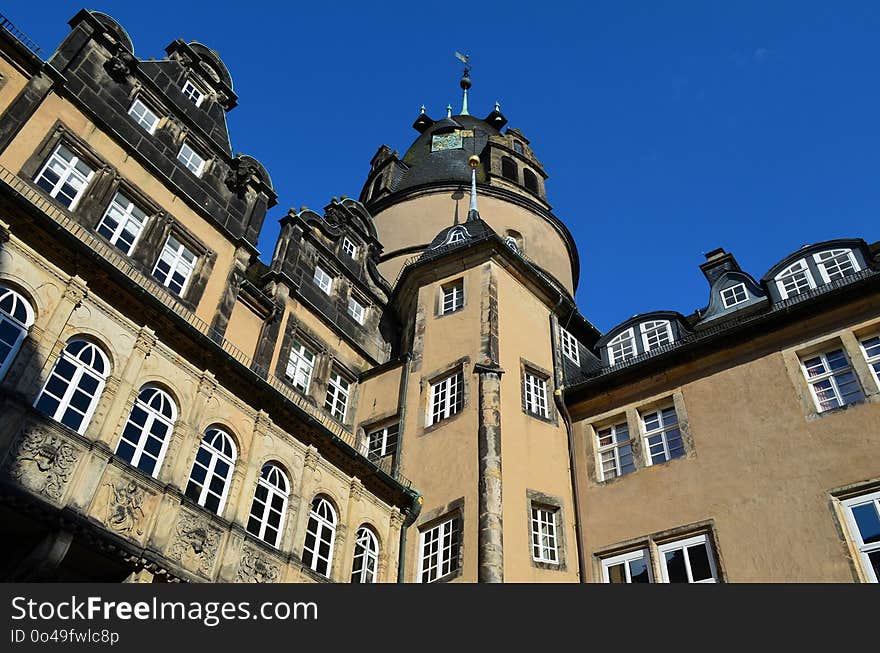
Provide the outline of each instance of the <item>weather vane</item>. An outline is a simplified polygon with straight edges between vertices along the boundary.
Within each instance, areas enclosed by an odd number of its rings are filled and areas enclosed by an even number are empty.
[[[469,56],[456,51],[454,56],[464,64],[464,70],[463,75],[460,81],[460,85],[463,90],[463,99],[461,115],[468,115],[468,105],[467,100],[468,90],[471,86],[470,71],[472,67],[469,62]]]

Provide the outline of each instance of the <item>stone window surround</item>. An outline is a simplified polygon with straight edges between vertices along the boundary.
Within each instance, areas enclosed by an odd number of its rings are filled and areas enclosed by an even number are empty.
[[[32,180],[55,147],[62,142],[72,151],[94,166],[95,173],[82,198],[73,211],[64,207],[33,183],[32,188],[50,201],[56,204],[94,236],[115,249],[96,229],[117,192],[121,192],[148,214],[142,232],[128,259],[137,264],[142,274],[152,278],[152,273],[168,235],[173,235],[197,256],[197,261],[183,297],[170,293],[190,308],[195,308],[202,296],[217,256],[178,220],[161,209],[159,205],[133,184],[120,176],[114,167],[108,163],[88,144],[58,120],[22,166],[18,174],[25,179]]]
[[[431,583],[445,583],[461,576],[463,572],[464,560],[464,545],[465,521],[464,517],[465,503],[465,497],[460,497],[440,507],[422,514],[415,525],[416,541],[416,549],[413,582],[419,583],[419,570],[421,566],[422,553],[421,548],[421,533],[450,518],[457,519],[459,547],[457,568],[448,574],[436,579]]]
[[[523,358],[520,358],[520,376],[521,406],[522,412],[531,418],[556,426],[558,423],[558,418],[554,398],[554,389],[553,376],[552,372],[541,367]],[[545,379],[546,389],[547,417],[543,416],[528,410],[526,402],[526,379],[525,377],[527,372],[535,376]]]
[[[468,275],[466,274],[437,283],[435,287],[434,298],[434,318],[438,319],[462,313],[467,306],[469,293],[469,286]],[[462,304],[461,308],[445,313],[442,312],[444,297],[444,287],[460,281],[462,284]]]
[[[695,536],[705,535],[710,546],[717,575],[716,583],[727,582],[714,519],[710,518],[683,526],[667,529],[621,542],[595,550],[592,554],[592,569],[594,582],[603,582],[602,560],[640,550],[646,550],[649,561],[650,573],[653,582],[662,582],[663,575],[658,547]]]
[[[696,455],[695,447],[689,424],[682,387],[671,391],[601,413],[583,424],[587,458],[593,462],[587,465],[587,475],[591,485],[603,485],[622,482],[634,474],[645,473],[651,469],[662,469],[671,464],[691,458]],[[682,439],[685,449],[685,455],[661,463],[646,464],[646,450],[641,415],[664,407],[668,407],[670,403],[674,406]],[[629,430],[635,468],[633,472],[605,480],[600,480],[599,467],[601,463],[598,451],[597,431],[613,423],[618,423],[625,420]]]
[[[358,449],[365,457],[367,454],[370,434],[376,431],[389,427],[394,424],[400,425],[400,412],[395,410],[371,417],[366,421],[359,424],[356,430]]]
[[[852,535],[847,516],[847,509],[843,505],[844,501],[875,493],[880,491],[880,477],[871,479],[828,490],[828,506],[834,517],[834,523],[837,531],[848,552],[849,562],[854,582],[867,583],[871,582],[860,561],[861,554]]]
[[[471,384],[465,371],[466,367],[470,364],[470,356],[465,356],[443,367],[421,377],[419,381],[420,395],[420,415],[418,436],[427,435],[461,417],[465,412],[470,400]],[[427,416],[430,410],[431,392],[431,386],[440,380],[456,372],[460,371],[462,375],[463,397],[461,410],[447,418],[426,426]]]
[[[801,405],[806,422],[810,422],[867,403],[880,403],[880,387],[868,366],[860,343],[861,339],[877,333],[880,328],[880,321],[875,320],[830,332],[783,350],[782,357],[797,400]],[[801,363],[804,358],[823,351],[842,347],[846,355],[864,394],[864,399],[819,413]]]
[[[565,533],[566,520],[563,499],[531,489],[526,489],[526,515],[528,527],[528,557],[533,567],[540,569],[567,572],[567,563]],[[532,507],[543,508],[549,508],[554,510],[558,564],[534,560],[532,544]]]

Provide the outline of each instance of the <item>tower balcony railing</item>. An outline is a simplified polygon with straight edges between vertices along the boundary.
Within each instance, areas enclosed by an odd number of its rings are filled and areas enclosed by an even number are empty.
[[[7,186],[12,193],[39,210],[40,214],[62,228],[92,251],[105,263],[109,264],[147,292],[149,296],[179,317],[192,329],[211,340],[230,358],[237,363],[241,372],[250,376],[256,381],[266,384],[286,401],[294,405],[316,422],[335,438],[347,445],[372,466],[393,477],[406,488],[411,488],[411,482],[398,471],[392,475],[393,469],[381,467],[360,454],[356,435],[315,406],[295,390],[272,374],[267,367],[260,365],[230,342],[219,332],[185,306],[166,288],[142,272],[128,259],[117,250],[104,242],[75,220],[63,209],[49,200],[28,181],[0,165],[0,181]]]

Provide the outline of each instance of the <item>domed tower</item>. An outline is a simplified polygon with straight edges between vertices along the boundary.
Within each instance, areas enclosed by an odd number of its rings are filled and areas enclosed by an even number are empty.
[[[554,390],[560,386],[566,365],[590,365],[588,349],[600,335],[577,311],[572,298],[578,276],[578,256],[571,234],[553,213],[545,195],[546,174],[522,132],[508,128],[498,105],[482,119],[469,115],[467,101],[470,79],[467,67],[461,83],[464,94],[461,113],[434,120],[422,109],[413,126],[420,134],[402,158],[383,145],[375,156],[360,199],[372,213],[384,251],[378,269],[392,285],[387,314],[400,328],[401,367],[385,366],[364,383],[359,405],[368,442],[385,452],[391,422],[396,444],[394,463],[424,496],[422,511],[405,541],[402,581],[577,582],[581,576],[566,412]],[[391,394],[397,401],[397,414],[391,413]]]

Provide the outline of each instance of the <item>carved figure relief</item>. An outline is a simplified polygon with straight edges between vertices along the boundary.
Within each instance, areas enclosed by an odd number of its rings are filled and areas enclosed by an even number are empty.
[[[210,576],[217,555],[220,536],[219,532],[206,522],[191,514],[182,514],[177,523],[175,530],[176,538],[170,550],[170,557],[180,562],[184,567],[206,576]]]
[[[107,485],[110,489],[108,496],[107,515],[105,519],[106,525],[118,532],[125,534],[135,533],[140,536],[144,533],[141,522],[145,516],[143,508],[145,500],[145,491],[134,482],[121,479]]]
[[[246,548],[242,551],[240,564],[237,576],[237,582],[244,583],[272,583],[277,581],[280,575],[280,565],[272,561],[266,556],[258,551]]]
[[[31,428],[30,432],[26,431],[18,443],[16,451],[11,458],[10,475],[19,484],[56,501],[60,499],[74,469],[78,456],[78,451],[60,436]]]

